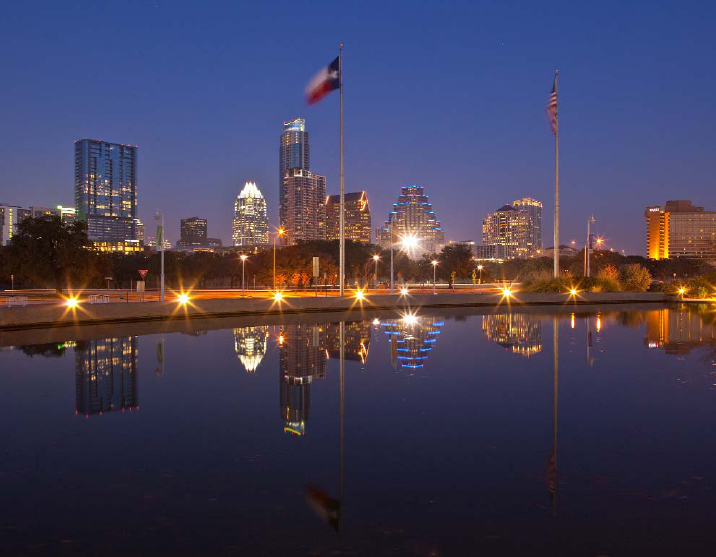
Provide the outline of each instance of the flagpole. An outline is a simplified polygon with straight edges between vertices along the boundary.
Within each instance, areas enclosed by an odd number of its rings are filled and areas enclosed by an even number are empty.
[[[345,295],[345,231],[344,198],[344,127],[343,104],[343,87],[342,64],[342,52],[343,44],[339,43],[339,84],[340,106],[340,205],[339,209],[340,213],[340,223],[339,242],[340,246],[339,263],[339,294],[341,297]]]
[[[558,278],[560,274],[559,257],[559,171],[559,153],[558,130],[558,105],[555,111],[555,198],[554,221],[554,278]],[[557,95],[558,81],[558,69],[555,69],[554,90]]]

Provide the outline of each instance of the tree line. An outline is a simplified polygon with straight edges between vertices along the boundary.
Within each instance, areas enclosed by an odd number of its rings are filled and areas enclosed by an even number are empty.
[[[106,278],[111,276],[113,287],[132,288],[140,278],[138,270],[147,270],[147,288],[157,288],[160,274],[160,253],[148,250],[131,254],[98,252],[88,238],[86,224],[81,222],[65,224],[57,215],[23,219],[9,245],[0,249],[0,286],[10,287],[10,275],[14,275],[15,288],[101,288],[107,285]],[[546,257],[499,262],[475,262],[470,247],[459,244],[449,244],[437,254],[424,254],[417,259],[400,250],[394,250],[394,274],[397,283],[432,284],[434,269],[436,279],[441,282],[518,281],[551,273],[553,260]],[[165,254],[165,285],[174,289],[205,288],[241,288],[242,264],[239,250],[212,252],[182,252],[169,250]],[[311,241],[275,249],[276,287],[310,288],[316,285],[335,285],[338,281],[339,241]],[[641,264],[653,277],[663,279],[699,277],[714,271],[712,266],[701,260],[673,259],[656,261],[637,256],[624,256],[615,252],[599,250],[591,255],[591,270],[595,276],[608,267],[619,269],[628,264]],[[373,286],[375,267],[374,255],[379,255],[378,279],[381,284],[388,284],[390,269],[390,251],[375,246],[346,241],[346,282],[349,287]],[[246,287],[273,288],[274,251],[270,248],[258,253],[249,253],[245,265]],[[583,276],[584,251],[579,255],[560,258],[563,275],[570,277]],[[319,278],[313,278],[313,259],[319,257]]]

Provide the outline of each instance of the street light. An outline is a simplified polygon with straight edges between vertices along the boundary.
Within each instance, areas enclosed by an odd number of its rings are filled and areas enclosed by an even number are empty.
[[[479,272],[479,284],[481,284],[481,276],[483,268],[484,268],[483,265],[478,265],[477,268]]]
[[[375,290],[377,294],[378,288],[378,264],[380,257],[378,254],[373,255],[373,257],[375,265]]]
[[[408,250],[412,249],[418,246],[418,240],[416,236],[412,235],[409,235],[404,237],[401,241],[397,243],[402,245],[403,249]],[[395,244],[393,240],[393,234],[391,229],[391,242],[390,246],[391,250],[391,260],[390,283],[390,290],[391,296],[394,292],[394,265],[393,267],[394,258],[393,253]]]
[[[157,234],[157,241],[160,245],[161,255],[161,263],[160,286],[160,300],[163,301],[165,300],[165,285],[164,262],[164,215],[158,209],[154,217],[156,221],[161,222],[160,229],[159,227],[160,233]]]
[[[590,277],[590,261],[591,241],[590,226],[595,224],[595,218],[591,214],[588,220],[587,231],[587,242],[585,247],[585,251],[586,273],[585,272],[586,277]]]
[[[433,260],[432,262],[434,274],[433,281],[433,294],[436,295],[436,268],[438,264],[438,260]]]
[[[242,298],[246,297],[245,296],[245,262],[248,256],[246,254],[242,254],[241,253],[240,258],[242,262]]]
[[[273,247],[273,288],[276,292],[276,239],[278,236],[282,236],[285,232],[283,228],[279,228],[276,235],[274,236]]]

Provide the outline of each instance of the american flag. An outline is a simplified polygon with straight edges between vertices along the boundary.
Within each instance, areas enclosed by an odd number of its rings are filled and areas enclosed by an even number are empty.
[[[556,75],[554,83],[553,81],[553,86],[546,109],[548,115],[550,120],[551,129],[552,133],[556,135],[557,129],[557,122],[558,106],[557,102],[556,79]]]

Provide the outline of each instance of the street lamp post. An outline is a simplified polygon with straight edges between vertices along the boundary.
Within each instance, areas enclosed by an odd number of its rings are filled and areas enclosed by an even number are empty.
[[[586,277],[589,278],[590,276],[590,253],[591,249],[590,232],[590,226],[595,224],[595,219],[593,215],[590,215],[587,225],[587,242],[585,248],[586,270]]]
[[[240,258],[242,262],[242,298],[246,297],[245,296],[245,262],[247,258],[247,255],[241,253]]]
[[[375,264],[375,290],[377,294],[378,288],[378,262],[380,258],[380,256],[376,254],[372,256]]]
[[[164,244],[164,215],[158,209],[155,215],[155,220],[161,222],[160,228],[161,232],[160,234],[157,234],[157,240],[160,244],[161,262],[160,285],[160,300],[163,302],[165,299],[165,292],[164,251],[165,253]]]
[[[284,230],[280,227],[277,232],[274,236],[273,249],[273,290],[276,291],[276,237],[284,235]]]
[[[481,284],[481,278],[483,267],[483,265],[478,265],[477,268],[479,272],[479,284]]]
[[[433,294],[436,295],[436,268],[438,264],[438,260],[434,260],[431,262],[433,266]]]

